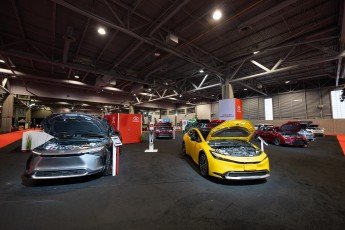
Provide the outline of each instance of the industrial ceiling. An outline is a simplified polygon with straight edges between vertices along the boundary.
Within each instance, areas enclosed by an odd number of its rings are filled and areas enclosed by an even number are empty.
[[[330,86],[336,87],[344,84],[345,66],[343,61],[345,36],[344,27],[344,2],[340,0],[243,0],[239,1],[181,0],[37,0],[2,0],[0,4],[0,60],[0,74],[2,78],[2,90],[15,91],[21,86],[20,94],[27,95],[41,103],[55,102],[64,98],[56,91],[77,92],[107,98],[115,105],[131,104],[135,106],[148,106],[154,102],[157,108],[160,102],[173,103],[177,106],[190,105],[202,102],[215,102],[222,97],[222,85],[232,84],[235,97],[242,98],[255,95],[269,96],[278,92]],[[212,19],[212,13],[218,9],[223,16],[218,20]],[[69,93],[65,99],[81,101]],[[101,26],[106,34],[101,35],[97,31]]]

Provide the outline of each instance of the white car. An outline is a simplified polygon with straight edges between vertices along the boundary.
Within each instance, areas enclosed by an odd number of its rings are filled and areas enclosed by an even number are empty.
[[[319,126],[317,125],[311,125],[307,128],[306,129],[306,130],[312,132],[314,136],[324,136],[324,128],[317,127]]]
[[[256,124],[254,125],[255,129],[256,130],[260,129],[262,127],[273,127],[273,125],[271,124]]]

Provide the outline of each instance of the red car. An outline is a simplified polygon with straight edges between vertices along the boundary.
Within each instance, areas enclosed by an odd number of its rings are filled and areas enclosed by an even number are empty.
[[[157,138],[164,138],[162,137],[169,138],[173,138],[173,130],[172,126],[170,122],[158,122],[155,127],[155,131],[154,131],[156,139]]]
[[[212,120],[208,123],[207,127],[209,128],[213,128],[224,122],[226,120]]]
[[[276,145],[283,145],[298,146],[307,147],[308,143],[306,139],[303,135],[299,134],[298,132],[301,128],[299,123],[295,122],[289,122],[279,127],[262,127],[255,132],[255,133],[254,137],[257,141],[259,136],[263,139],[268,142],[274,143]]]

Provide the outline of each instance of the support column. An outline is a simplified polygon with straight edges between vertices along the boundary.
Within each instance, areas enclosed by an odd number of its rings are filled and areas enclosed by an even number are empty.
[[[129,107],[129,114],[134,114],[134,108],[131,104]]]
[[[1,132],[11,132],[12,120],[13,115],[14,99],[14,95],[10,94],[6,95],[3,101],[2,111],[1,118]]]
[[[27,129],[28,128],[32,127],[31,126],[31,113],[32,111],[30,106],[26,112],[26,119],[25,117],[26,122],[28,125]]]
[[[230,77],[228,76],[225,77],[225,82],[223,86],[222,84],[222,99],[229,99],[234,98],[234,94],[233,92],[232,85],[229,83]]]

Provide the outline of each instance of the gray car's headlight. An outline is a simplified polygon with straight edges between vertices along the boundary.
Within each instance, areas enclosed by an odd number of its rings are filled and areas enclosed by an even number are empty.
[[[100,152],[102,152],[105,148],[105,146],[101,146],[101,147],[92,148],[82,149],[78,151],[78,153],[83,154],[94,154]]]

